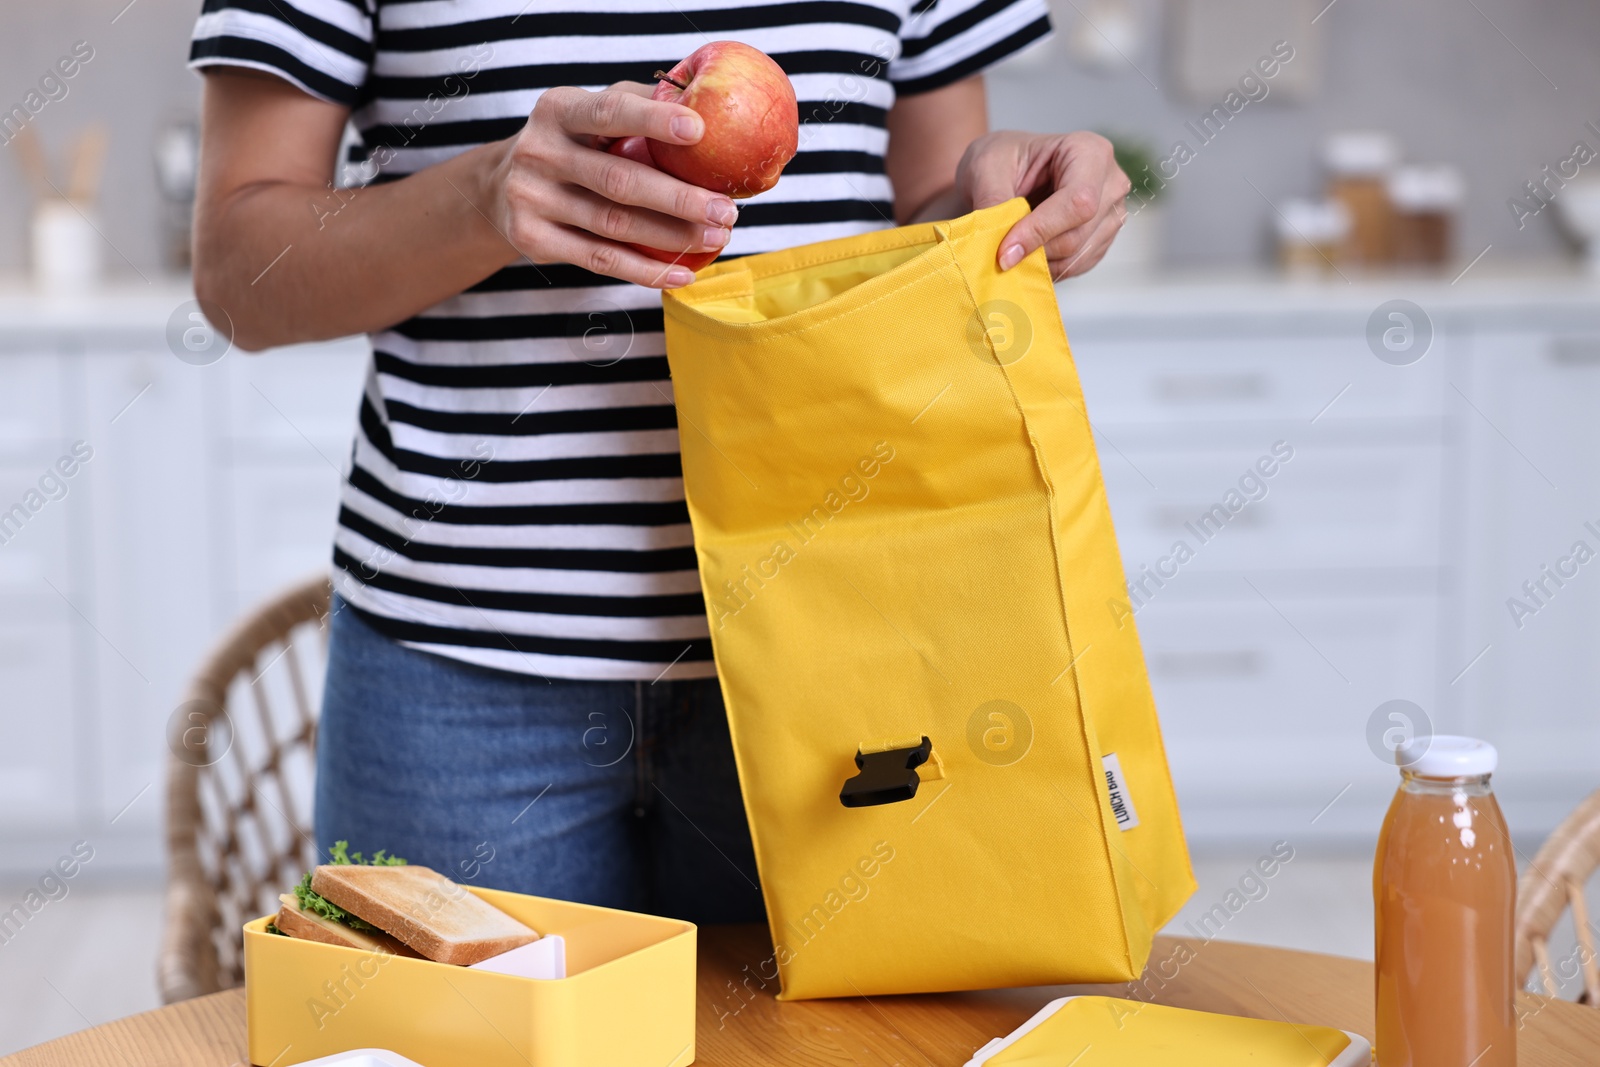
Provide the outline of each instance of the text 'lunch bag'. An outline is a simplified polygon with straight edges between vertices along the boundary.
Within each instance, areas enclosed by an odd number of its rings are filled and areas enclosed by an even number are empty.
[[[1195,888],[1137,634],[1125,609],[1122,570],[1084,404],[1042,250],[1004,274],[994,265],[1000,239],[1029,208],[1019,199],[951,221],[906,227],[714,264],[690,286],[664,294],[665,328],[699,571],[775,948],[764,975],[780,974],[784,999],[1130,980],[1141,974],[1155,932]]]

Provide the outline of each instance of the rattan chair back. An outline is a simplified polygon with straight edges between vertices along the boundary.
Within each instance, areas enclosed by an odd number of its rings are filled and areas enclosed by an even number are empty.
[[[1536,964],[1544,991],[1551,996],[1560,996],[1561,979],[1581,976],[1583,992],[1579,999],[1600,1008],[1600,968],[1596,959],[1596,938],[1585,899],[1585,887],[1600,864],[1600,789],[1589,795],[1552,833],[1518,881],[1515,929],[1516,974],[1526,977]],[[1570,911],[1576,942],[1571,957],[1552,964],[1549,943],[1563,913]]]
[[[157,969],[162,999],[166,1004],[242,984],[242,924],[278,908],[277,900],[316,860],[311,813],[316,723],[325,657],[330,591],[326,576],[317,576],[288,589],[238,623],[215,647],[191,682],[168,739],[166,846],[168,867],[163,937]]]

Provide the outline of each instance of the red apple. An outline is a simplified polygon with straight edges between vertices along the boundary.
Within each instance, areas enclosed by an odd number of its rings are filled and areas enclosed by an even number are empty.
[[[694,145],[677,145],[649,139],[648,150],[660,169],[686,182],[741,199],[771,189],[798,148],[798,108],[793,85],[778,64],[760,50],[738,42],[718,41],[703,45],[669,71],[658,73],[654,99],[682,104],[696,111],[705,123],[705,135]]]
[[[636,244],[629,244],[632,248],[651,258],[667,263],[680,264],[696,272],[712,262],[719,256],[720,250],[700,252],[674,252]],[[609,153],[658,169],[642,136],[632,136],[615,141],[606,149]]]

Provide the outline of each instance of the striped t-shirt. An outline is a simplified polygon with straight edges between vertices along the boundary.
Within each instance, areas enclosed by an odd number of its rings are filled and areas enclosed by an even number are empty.
[[[371,335],[373,353],[341,501],[334,551],[335,588],[370,624],[407,645],[494,668],[564,678],[624,680],[712,676],[714,668],[682,482],[659,292],[572,268],[521,261],[407,321]],[[275,73],[315,96],[352,108],[352,170],[371,183],[394,180],[521,129],[542,90],[566,84],[597,90],[620,80],[644,81],[714,38],[741,40],[770,54],[794,81],[802,118],[799,151],[774,189],[745,201],[724,256],[757,253],[892,226],[892,191],[884,168],[887,114],[897,95],[929,91],[976,73],[1048,33],[1045,0],[592,0],[206,0],[193,37],[191,64],[247,66]]]

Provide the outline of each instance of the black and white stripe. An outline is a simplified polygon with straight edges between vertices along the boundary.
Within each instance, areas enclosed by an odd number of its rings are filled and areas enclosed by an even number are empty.
[[[500,271],[467,291],[372,337],[374,350],[340,511],[334,556],[338,590],[376,626],[407,644],[482,665],[558,677],[608,679],[710,676],[714,668],[683,491],[659,294],[567,266],[521,263]],[[892,190],[885,172],[886,117],[898,93],[926,92],[973,74],[1049,32],[1045,0],[689,0],[691,6],[636,0],[206,0],[192,40],[191,64],[247,66],[275,73],[315,96],[352,108],[351,168],[366,182],[393,181],[479,144],[516,134],[543,90],[562,84],[597,89],[621,80],[644,81],[711,39],[737,39],[771,54],[794,81],[802,115],[801,148],[775,189],[745,202],[727,254],[742,256],[891,226]]]

